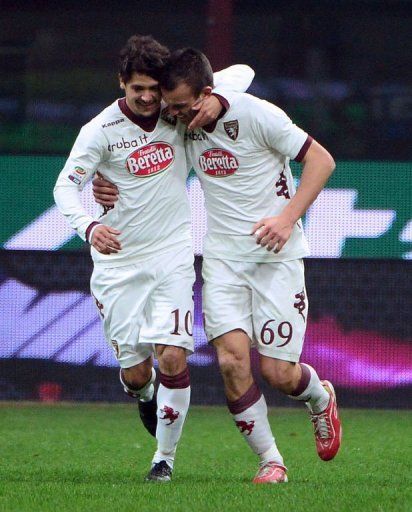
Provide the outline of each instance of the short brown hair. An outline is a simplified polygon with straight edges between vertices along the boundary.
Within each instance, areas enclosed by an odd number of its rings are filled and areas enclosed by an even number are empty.
[[[132,35],[120,52],[119,59],[119,75],[124,83],[128,82],[134,72],[146,75],[158,81],[162,70],[170,55],[169,49],[161,44],[149,35]]]
[[[174,90],[178,86],[180,82],[184,82],[192,88],[193,92],[196,96],[200,94],[204,87],[208,86],[213,87],[213,72],[209,61],[205,55],[198,50],[191,48],[185,48],[172,53],[161,74],[160,83],[161,87],[168,91]]]

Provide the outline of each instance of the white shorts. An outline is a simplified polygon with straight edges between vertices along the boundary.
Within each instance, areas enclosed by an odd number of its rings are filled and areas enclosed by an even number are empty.
[[[253,345],[257,347],[260,354],[274,358],[298,363],[302,351],[308,310],[304,276],[304,265],[302,259],[283,262],[266,263],[244,262],[204,258],[202,272],[204,281],[203,292],[203,308],[206,334],[209,341],[235,329],[242,329],[249,337]]]
[[[91,279],[91,291],[103,321],[105,336],[108,343],[113,349],[121,367],[129,368],[142,362],[154,353],[154,345],[161,344],[181,347],[193,354],[194,346],[192,332],[193,306],[193,287],[195,276],[193,265],[194,259],[191,247],[177,251],[168,252],[141,262],[114,268],[104,268],[95,265]]]

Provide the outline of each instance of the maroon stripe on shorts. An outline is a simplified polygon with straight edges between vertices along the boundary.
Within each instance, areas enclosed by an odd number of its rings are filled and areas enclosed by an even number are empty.
[[[257,384],[254,382],[252,385],[244,395],[235,401],[227,401],[227,403],[229,410],[232,414],[240,414],[253,405],[259,400],[262,394]]]
[[[189,370],[187,366],[186,369],[180,373],[174,376],[169,376],[162,373],[158,370],[159,376],[159,380],[161,384],[167,388],[172,389],[180,389],[187,388],[190,384],[190,379]]]
[[[300,380],[295,390],[291,393],[290,392],[290,396],[298,396],[302,394],[308,386],[311,378],[311,374],[310,370],[307,365],[301,363],[300,365],[302,372]]]

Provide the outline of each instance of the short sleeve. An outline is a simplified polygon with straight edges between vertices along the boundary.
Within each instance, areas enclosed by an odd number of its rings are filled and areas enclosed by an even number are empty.
[[[257,100],[253,108],[256,131],[263,144],[272,148],[291,159],[295,159],[298,155],[308,138],[308,134],[291,121],[291,120],[283,110],[268,102],[263,100]]]

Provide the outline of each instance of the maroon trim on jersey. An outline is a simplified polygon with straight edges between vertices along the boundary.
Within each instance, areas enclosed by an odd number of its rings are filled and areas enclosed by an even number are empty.
[[[219,94],[215,93],[212,93],[213,97],[214,96],[218,99],[222,106],[225,111],[223,114],[223,109],[219,117],[223,117],[222,116],[229,108],[229,103],[226,98],[225,98]]]
[[[296,397],[302,394],[307,388],[309,384],[311,377],[311,373],[309,367],[306,365],[301,363],[300,365],[302,372],[300,380],[296,388],[290,395]]]
[[[158,112],[152,116],[148,117],[139,116],[133,113],[126,103],[126,98],[122,98],[118,100],[118,105],[123,114],[130,120],[135,124],[136,124],[146,132],[152,132],[155,128],[159,117],[160,111],[160,107]]]
[[[95,221],[93,221],[87,228],[85,233],[86,239],[87,242],[90,243],[89,239],[89,235],[93,227],[100,224],[99,222]]]
[[[295,159],[293,159],[297,162],[301,162],[306,154],[309,148],[313,141],[313,139],[309,134],[306,140]]]
[[[257,384],[254,382],[252,385],[244,395],[235,401],[227,401],[227,403],[229,410],[233,415],[242,413],[247,409],[256,403],[260,398],[262,394]]]
[[[187,388],[190,384],[190,379],[189,370],[187,366],[182,372],[174,376],[168,376],[162,373],[158,369],[159,376],[159,380],[162,385],[169,389],[180,389]]]
[[[226,113],[230,106],[228,101],[222,96],[220,94],[212,93],[219,101],[223,107],[219,115],[216,120],[201,128],[204,130],[209,133],[211,133],[215,130],[217,123]]]

